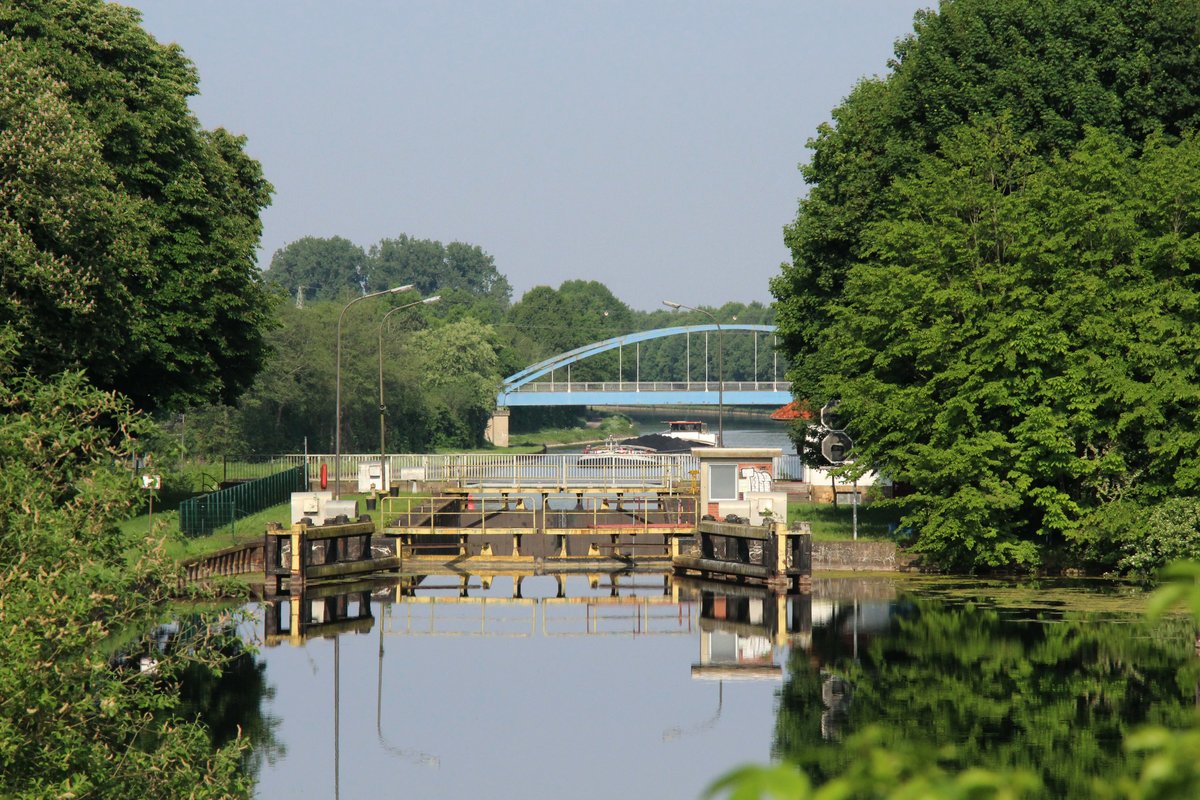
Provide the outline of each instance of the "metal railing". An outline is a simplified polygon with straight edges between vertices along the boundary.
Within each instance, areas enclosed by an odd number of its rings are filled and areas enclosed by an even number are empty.
[[[283,455],[228,455],[222,457],[222,482],[254,480],[267,477],[298,466],[303,466],[304,461],[303,456],[298,457]]]
[[[517,494],[493,494],[403,497],[385,497],[381,499],[382,529],[455,537],[467,530],[471,533],[485,535],[492,531],[510,532],[515,529],[526,529],[532,533],[539,522],[541,529],[548,533],[579,531],[630,534],[656,534],[680,529],[693,530],[699,524],[700,510],[695,493],[665,493],[630,495],[619,493],[583,496],[572,506],[570,501],[543,495],[528,497]]]
[[[726,392],[753,391],[790,391],[791,385],[788,381],[761,380],[757,381],[698,381],[590,381],[562,381],[554,380],[529,382],[509,391],[513,393],[528,392],[551,392],[555,393],[588,392],[659,392],[710,391],[716,393],[722,389]]]
[[[799,455],[786,455],[777,457],[774,461],[773,477],[777,480],[804,482],[808,480],[809,471]]]
[[[670,488],[691,484],[698,470],[698,460],[689,454],[648,456],[644,462],[635,464],[579,464],[581,453],[567,454],[399,454],[386,456],[387,473],[391,482],[448,482],[466,486],[502,486],[517,489],[565,489],[580,485],[618,488],[630,486]],[[335,469],[335,456],[326,454],[309,455],[308,475],[317,476],[324,464],[328,476],[339,474],[346,480],[355,481],[362,464],[379,464],[379,454],[342,454],[340,471]]]
[[[579,463],[581,454],[575,453],[541,454],[392,454],[385,458],[390,481],[450,481],[481,485],[510,485],[514,488],[568,488],[573,485],[613,486],[644,485],[671,488],[693,483],[698,473],[698,459],[689,454],[651,455],[645,463],[635,464]],[[331,454],[279,454],[259,457],[263,465],[245,468],[267,470],[267,474],[304,466],[310,481],[320,475],[320,466],[325,464],[329,478],[339,473],[346,481],[355,481],[361,465],[379,463],[379,454],[341,454],[341,472],[335,471],[335,456]],[[786,455],[775,458],[773,474],[777,480],[806,481],[810,473],[798,455]],[[229,473],[239,474],[243,464],[254,464],[248,457],[228,456]]]

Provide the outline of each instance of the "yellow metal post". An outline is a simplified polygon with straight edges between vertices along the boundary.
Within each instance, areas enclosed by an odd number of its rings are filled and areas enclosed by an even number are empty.
[[[290,538],[291,542],[291,557],[289,582],[290,586],[294,586],[298,583],[302,584],[304,580],[304,565],[303,550],[306,546],[306,538],[304,534],[305,526],[296,523],[292,526]]]
[[[301,615],[302,597],[298,594],[292,596],[289,602],[290,610],[290,620],[289,643],[294,646],[302,644],[303,638],[301,632]]]
[[[787,565],[787,548],[788,544],[787,533],[787,525],[783,522],[775,522],[776,546],[776,560],[775,569],[776,573],[782,576],[786,575]]]

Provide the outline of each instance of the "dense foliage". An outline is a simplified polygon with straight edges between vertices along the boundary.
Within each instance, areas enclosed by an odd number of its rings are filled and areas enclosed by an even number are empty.
[[[276,251],[264,275],[266,281],[283,289],[302,306],[309,299],[335,300],[348,291],[359,292],[390,288],[389,284],[370,287],[369,270],[364,249],[344,238],[335,236],[330,238],[304,237]]]
[[[379,291],[395,286],[412,285],[421,295],[449,294],[459,297],[465,295],[485,300],[499,310],[506,308],[512,294],[508,279],[495,267],[494,258],[477,246],[456,242],[445,245],[435,240],[420,240],[403,234],[395,238],[382,240],[365,252],[362,248],[341,237],[324,238],[306,237],[286,245],[274,254],[265,275],[266,281],[281,287],[294,297],[337,301],[347,295]]]
[[[200,626],[186,648],[145,650],[154,667],[143,671],[138,660],[105,655],[113,636],[143,629],[176,585],[176,571],[150,536],[122,534],[115,524],[135,504],[133,476],[127,468],[144,424],[120,397],[91,388],[80,373],[67,373],[48,381],[12,369],[13,337],[7,331],[0,339],[0,539],[0,548],[11,556],[0,561],[0,796],[19,798],[88,796],[110,798],[249,796],[250,784],[241,759],[247,740],[233,735],[224,747],[215,748],[206,727],[180,706],[179,682],[186,669],[205,675],[227,660],[221,651],[233,629],[230,625]]]
[[[861,82],[814,139],[805,177],[813,186],[788,234],[794,260],[773,283],[782,337],[796,362],[791,374],[797,394],[820,402],[837,397],[849,419],[861,469],[880,469],[915,491],[903,500],[920,545],[940,563],[958,567],[1037,565],[1050,547],[1104,565],[1113,564],[1145,507],[1168,495],[1197,493],[1196,285],[1200,152],[1190,132],[1200,120],[1200,13],[1193,2],[1133,3],[945,0],[938,11],[919,14],[914,35],[899,43],[887,78]]]
[[[21,337],[14,362],[46,378],[65,369],[83,369],[94,385],[118,390],[146,409],[234,399],[251,381],[265,356],[262,332],[270,307],[255,264],[261,213],[271,193],[258,165],[243,153],[243,140],[221,129],[205,131],[187,107],[187,98],[197,92],[196,73],[177,46],[159,44],[139,27],[136,11],[100,0],[5,3],[0,14],[0,319]]]

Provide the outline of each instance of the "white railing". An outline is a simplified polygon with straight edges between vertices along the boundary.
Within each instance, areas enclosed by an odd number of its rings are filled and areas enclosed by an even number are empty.
[[[610,487],[656,487],[671,488],[692,481],[698,469],[697,459],[690,454],[650,456],[646,463],[627,465],[591,465],[578,463],[582,453],[568,454],[395,454],[386,456],[387,470],[392,481],[423,481],[450,482],[471,486],[502,486],[516,488],[532,488],[565,489],[572,486]],[[330,454],[309,454],[309,479],[316,479],[323,464],[330,482],[338,473],[343,481],[356,481],[361,464],[379,464],[379,454],[342,454],[340,474],[335,468],[335,456]],[[305,456],[288,456],[302,463]]]
[[[653,455],[647,463],[634,465],[582,465],[578,463],[581,454],[393,454],[386,457],[391,480],[453,481],[473,485],[501,485],[517,487],[564,487],[585,485],[601,487],[646,486],[674,487],[692,481],[698,468],[698,460],[690,454]],[[807,481],[811,472],[795,454],[775,458],[773,473],[778,480]],[[343,481],[356,481],[362,464],[378,464],[380,456],[376,454],[342,454],[340,475]],[[328,480],[333,481],[335,474],[333,454],[309,454],[307,458],[309,480],[318,478],[322,464],[326,465]],[[283,469],[306,464],[306,456],[301,453],[270,456],[270,462]]]
[[[716,392],[722,390],[722,383],[718,381],[603,381],[596,382],[535,381],[510,390],[514,392],[539,392],[562,393],[585,392],[673,392],[691,391]],[[762,381],[723,381],[724,392],[753,391],[767,391],[790,392],[791,384],[786,381],[760,380]]]

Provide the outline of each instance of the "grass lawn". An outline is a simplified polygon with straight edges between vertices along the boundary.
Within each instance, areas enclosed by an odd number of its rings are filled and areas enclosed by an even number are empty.
[[[547,429],[543,429],[529,433],[513,433],[510,437],[510,442],[515,445],[565,445],[591,441],[602,441],[610,436],[617,438],[630,437],[637,435],[636,425],[629,418],[619,414],[604,417],[598,427]]]
[[[847,504],[839,504],[837,508],[827,503],[789,502],[788,507],[788,521],[807,521],[811,523],[813,538],[817,541],[828,541],[849,540],[853,538],[853,508]],[[889,532],[889,526],[897,526],[899,522],[899,510],[873,505],[860,505],[857,510],[859,539],[890,541],[894,538]]]
[[[179,530],[178,512],[174,510],[153,513],[153,525],[156,530],[165,532],[165,550],[170,557],[180,560],[216,552],[228,547],[254,542],[262,538],[268,523],[275,522],[286,528],[290,527],[291,501],[275,505],[264,510],[237,520],[233,523],[216,529],[211,534],[201,537],[184,537]],[[151,521],[148,513],[124,521],[119,524],[123,530],[149,532]],[[359,513],[366,513],[365,502],[366,494],[347,493],[342,496],[344,500],[359,500]]]

